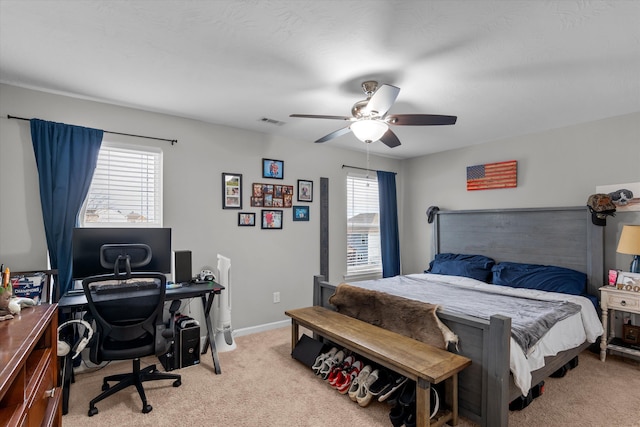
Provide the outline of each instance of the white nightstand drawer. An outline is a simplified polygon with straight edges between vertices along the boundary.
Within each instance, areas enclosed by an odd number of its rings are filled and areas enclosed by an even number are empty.
[[[608,299],[608,304],[609,308],[617,308],[636,309],[640,308],[640,298],[633,296],[624,296],[610,295]]]

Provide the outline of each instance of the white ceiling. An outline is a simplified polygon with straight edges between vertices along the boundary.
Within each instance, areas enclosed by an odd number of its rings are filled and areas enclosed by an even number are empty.
[[[291,113],[349,115],[352,104],[365,98],[359,84],[368,78],[402,88],[390,113],[418,113],[456,115],[459,121],[453,126],[393,126],[403,145],[391,149],[379,142],[370,144],[371,152],[391,157],[407,158],[545,130],[640,111],[640,1],[535,0],[507,1],[245,0],[177,1],[0,1],[0,82],[283,136],[307,144],[346,125],[343,121],[290,118]],[[361,151],[365,145],[349,133],[325,144]],[[266,124],[261,117],[282,121],[281,125]]]

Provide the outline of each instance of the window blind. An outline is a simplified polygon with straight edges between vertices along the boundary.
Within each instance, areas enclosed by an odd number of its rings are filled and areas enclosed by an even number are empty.
[[[81,224],[88,227],[107,226],[111,225],[120,227],[129,225],[137,227],[162,227],[162,153],[159,149],[145,148],[127,148],[103,143],[99,155],[97,165],[81,216]]]
[[[362,275],[382,272],[380,241],[379,210],[378,181],[376,177],[361,176],[350,173],[347,177],[347,275]]]

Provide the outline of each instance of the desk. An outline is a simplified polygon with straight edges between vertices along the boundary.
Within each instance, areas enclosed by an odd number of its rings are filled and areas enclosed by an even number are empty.
[[[203,305],[207,334],[207,338],[200,354],[205,354],[210,344],[214,368],[216,374],[221,374],[218,356],[215,344],[215,332],[211,323],[210,314],[211,308],[216,294],[220,294],[224,287],[216,282],[211,281],[207,283],[202,283],[193,284],[176,288],[170,288],[166,289],[165,300],[167,301],[200,297]],[[85,311],[87,308],[87,301],[84,293],[72,294],[67,293],[61,297],[58,303],[58,311],[65,313],[69,313],[77,311]],[[68,407],[68,391],[70,382],[70,378],[65,378],[65,391],[63,401],[63,413],[66,414]],[[73,370],[67,368],[67,372]]]

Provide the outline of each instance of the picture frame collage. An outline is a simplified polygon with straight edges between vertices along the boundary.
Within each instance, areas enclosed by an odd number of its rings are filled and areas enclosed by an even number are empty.
[[[237,223],[238,227],[255,227],[259,221],[261,229],[283,229],[284,209],[292,207],[292,218],[293,222],[304,221],[309,221],[310,213],[310,207],[306,205],[293,205],[295,189],[293,185],[279,184],[264,182],[255,182],[251,184],[250,206],[263,208],[258,219],[256,212],[238,212]],[[242,174],[234,173],[222,173],[222,209],[242,209],[243,190],[242,185]],[[262,178],[284,180],[284,160],[263,158],[261,165]],[[297,202],[313,203],[313,180],[299,179],[297,183]]]

